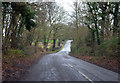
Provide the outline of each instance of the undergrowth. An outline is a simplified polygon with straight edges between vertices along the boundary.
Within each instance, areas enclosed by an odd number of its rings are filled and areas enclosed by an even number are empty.
[[[118,42],[118,38],[111,38],[113,39],[103,41],[101,44],[102,45],[95,45],[95,47],[93,50],[93,48],[82,43],[78,45],[79,44],[77,44],[73,41],[71,48],[72,49],[71,54],[77,54],[91,56],[93,55],[91,51],[94,50],[94,51],[95,55],[102,56],[118,56],[118,47],[119,49]]]

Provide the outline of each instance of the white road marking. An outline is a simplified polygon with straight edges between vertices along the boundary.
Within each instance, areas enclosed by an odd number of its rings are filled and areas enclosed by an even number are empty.
[[[67,64],[71,67],[74,67],[70,64]]]
[[[81,74],[92,83],[95,83],[93,81],[84,74],[82,73],[83,72],[77,71]]]
[[[81,75],[82,75],[88,80],[92,83],[95,83],[93,81],[84,74],[82,72],[78,71]],[[71,64],[67,64],[71,67],[73,67]]]

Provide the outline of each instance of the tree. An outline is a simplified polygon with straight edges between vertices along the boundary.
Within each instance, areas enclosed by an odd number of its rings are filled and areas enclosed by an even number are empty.
[[[101,15],[101,19],[102,17],[101,22],[101,28],[102,26],[101,31],[101,41],[104,41],[104,34],[106,33],[104,33],[106,25],[105,27],[105,17],[107,13],[106,14],[107,6],[107,2],[100,2],[102,3],[98,3],[100,8],[101,8],[101,13],[98,14]]]
[[[119,21],[119,17],[118,16],[119,12],[118,8],[119,10],[119,3],[118,2],[114,2],[111,4],[112,6],[111,14],[112,13],[114,17],[113,20],[114,18],[113,26],[114,24],[113,31],[113,36],[116,36],[117,34],[118,25]]]
[[[87,25],[92,24],[94,25],[97,38],[97,42],[99,46],[101,42],[100,41],[99,32],[98,29],[99,31],[98,20],[99,18],[98,17],[99,11],[98,13],[99,7],[98,9],[97,3],[94,2],[94,3],[89,2],[87,3],[88,7],[88,11],[91,15],[87,17],[87,18],[90,23]]]
[[[35,41],[40,40],[43,41],[44,47],[44,49],[46,49],[48,45],[50,39],[51,40],[52,38],[53,42],[53,50],[55,47],[57,38],[56,33],[60,31],[57,30],[61,30],[60,29],[58,25],[61,23],[63,23],[65,17],[65,13],[61,7],[55,3],[53,2],[48,3],[49,2],[45,3],[33,3],[31,4],[36,12],[36,17],[35,17],[38,24],[36,30],[35,29],[36,34],[34,35],[39,36],[39,39],[36,37],[36,39],[34,39]],[[39,35],[37,34],[38,32],[39,34]]]
[[[80,35],[80,31],[82,27],[85,27],[84,20],[85,22],[86,8],[85,9],[86,6],[84,2],[75,1],[77,2],[74,2],[72,7],[73,9],[73,11],[71,17],[73,22],[74,32],[75,33],[77,34],[74,34],[74,41],[72,41],[76,43],[76,49],[78,50],[81,43],[79,43],[83,41],[80,39],[82,39]]]
[[[13,3],[6,2],[1,3],[3,4],[3,8],[2,11],[6,13],[3,13],[3,21],[4,19],[3,23],[2,27],[3,25],[3,30],[5,30],[5,34],[3,31],[3,35],[5,35],[3,38],[3,48],[4,52],[8,49],[8,45],[10,45],[10,47],[14,49],[14,48],[18,48],[17,45],[17,39],[21,36],[20,32],[21,34],[21,29],[26,28],[26,29],[30,31],[31,27],[33,27],[37,24],[33,21],[35,12],[31,11],[31,8],[26,5],[28,4],[21,2],[22,3],[12,2]],[[24,27],[25,24],[25,28]]]

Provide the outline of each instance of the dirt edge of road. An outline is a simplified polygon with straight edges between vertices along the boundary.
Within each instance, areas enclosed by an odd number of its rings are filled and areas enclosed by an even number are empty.
[[[113,57],[99,56],[87,56],[77,55],[71,54],[69,55],[83,60],[96,65],[107,69],[118,73],[120,74],[120,69],[118,67],[118,58],[117,57]]]
[[[19,57],[15,57],[11,59],[12,58],[7,55],[5,55],[6,57],[5,56],[5,60],[2,61],[2,81],[16,81],[20,80],[22,76],[26,73],[29,68],[36,63],[37,63],[37,62],[43,55],[39,52],[36,53],[30,56],[22,57],[17,58]]]

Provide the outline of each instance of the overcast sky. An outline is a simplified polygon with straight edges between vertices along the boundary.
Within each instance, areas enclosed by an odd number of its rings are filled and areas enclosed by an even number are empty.
[[[73,0],[54,0],[67,11],[70,13],[73,11],[72,7],[71,7],[73,3]]]
[[[68,13],[70,14],[65,17],[68,18],[65,20],[67,21],[63,23],[67,23],[71,21],[71,17],[69,15],[72,15],[73,10],[72,6],[73,4],[73,0],[55,0],[55,1],[58,5],[62,6],[64,10]]]

